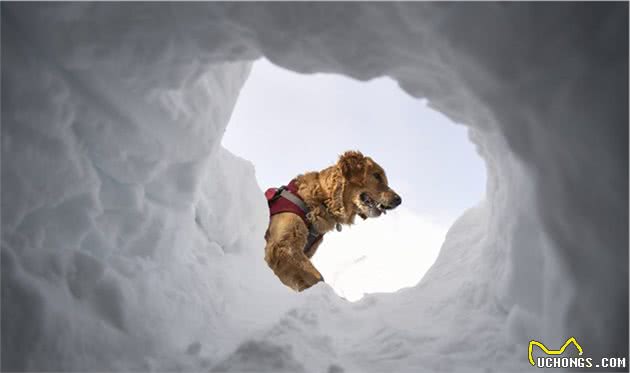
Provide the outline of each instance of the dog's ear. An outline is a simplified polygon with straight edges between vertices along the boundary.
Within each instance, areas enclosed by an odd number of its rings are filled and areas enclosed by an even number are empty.
[[[347,151],[341,155],[339,159],[337,164],[342,174],[345,179],[352,183],[360,184],[364,179],[365,174],[366,170],[365,158],[361,152],[357,151]]]

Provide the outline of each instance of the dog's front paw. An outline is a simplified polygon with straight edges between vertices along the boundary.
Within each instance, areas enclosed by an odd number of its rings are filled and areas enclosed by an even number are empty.
[[[301,292],[313,286],[313,284],[309,284],[308,282],[302,280],[297,283],[298,284],[296,289],[294,289],[298,292]]]
[[[310,282],[302,278],[300,278],[295,284],[294,290],[298,292],[301,292],[315,285],[317,282],[310,281]]]
[[[296,291],[300,292],[309,288],[324,280],[322,275],[318,273],[317,275],[307,271],[305,271],[299,275],[297,275],[294,281],[294,286],[291,287]]]

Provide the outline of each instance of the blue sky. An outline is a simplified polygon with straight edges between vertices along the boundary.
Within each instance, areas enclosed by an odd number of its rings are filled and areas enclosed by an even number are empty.
[[[286,183],[297,174],[324,168],[335,162],[339,154],[346,150],[357,149],[370,156],[386,170],[390,184],[403,198],[403,208],[398,216],[387,221],[390,214],[368,224],[378,235],[395,237],[388,246],[422,247],[423,252],[431,252],[431,256],[410,258],[400,257],[402,264],[406,259],[431,262],[418,264],[428,269],[442,242],[433,237],[431,243],[415,237],[410,221],[424,221],[431,233],[426,232],[425,236],[442,237],[455,219],[467,208],[473,206],[483,198],[485,191],[485,166],[468,139],[466,127],[455,124],[443,115],[427,107],[423,100],[412,98],[400,89],[395,81],[388,78],[380,78],[367,82],[361,82],[340,75],[326,74],[302,75],[277,67],[266,60],[258,60],[254,65],[250,76],[241,92],[223,140],[223,145],[232,152],[252,162],[256,168],[256,175],[261,189]],[[365,248],[371,240],[365,240],[365,232],[342,233],[337,237],[326,237],[327,249],[318,251],[314,263],[328,255],[331,261],[353,261],[352,255],[363,257],[366,252],[384,252],[379,247]],[[381,267],[385,257],[374,254],[373,264]],[[353,246],[352,250],[346,248],[341,256],[333,246]],[[416,271],[408,282],[418,281],[422,271]],[[354,290],[355,296],[344,294],[349,298],[356,298],[362,290]],[[409,226],[410,232],[400,232],[400,226]],[[361,230],[359,221],[354,231]],[[385,273],[396,268],[384,268]],[[342,272],[339,262],[335,268]],[[360,263],[370,263],[364,258]]]

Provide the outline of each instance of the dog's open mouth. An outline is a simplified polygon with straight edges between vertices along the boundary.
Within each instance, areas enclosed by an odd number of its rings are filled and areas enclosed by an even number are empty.
[[[381,203],[376,201],[370,197],[368,193],[364,192],[360,194],[360,201],[364,208],[365,213],[363,217],[377,217],[382,214],[386,214],[388,210],[393,208],[393,207],[385,205]]]

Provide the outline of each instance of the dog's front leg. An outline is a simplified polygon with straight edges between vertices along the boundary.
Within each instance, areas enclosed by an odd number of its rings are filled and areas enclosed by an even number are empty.
[[[307,256],[300,252],[301,256],[300,260],[302,267],[301,276],[298,276],[297,284],[298,284],[296,291],[302,291],[311,287],[321,281],[324,281],[323,277],[320,272],[316,269],[312,263],[307,257]]]
[[[297,291],[301,291],[310,287],[323,280],[323,277],[306,256],[299,250],[294,249],[290,243],[281,241],[276,243],[268,243],[266,247],[266,254],[265,259],[278,278],[287,286]]]
[[[297,291],[301,291],[312,286],[318,282],[323,281],[323,277],[310,261],[308,257],[302,251],[307,241],[308,229],[299,216],[292,213],[281,213],[272,217],[266,237],[267,243],[265,250],[265,259],[274,272],[284,284]]]

